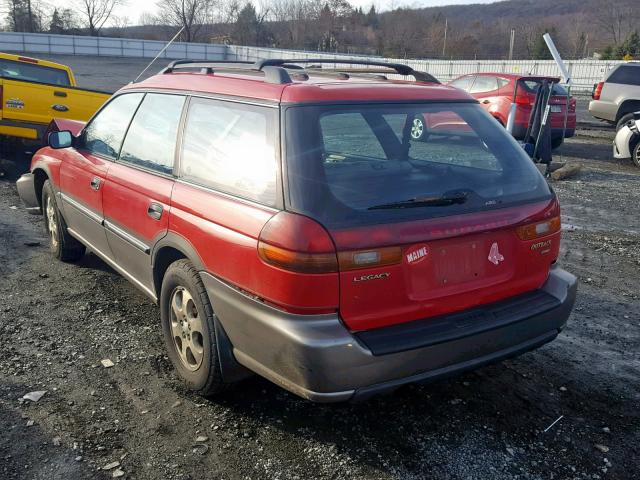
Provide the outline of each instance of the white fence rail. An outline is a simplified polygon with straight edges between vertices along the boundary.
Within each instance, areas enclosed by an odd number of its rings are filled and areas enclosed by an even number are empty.
[[[560,76],[559,70],[553,60],[515,60],[511,61],[487,60],[434,60],[420,59],[412,60],[352,55],[241,46],[210,44],[182,43],[177,42],[171,45],[160,57],[169,59],[184,58],[203,60],[253,60],[265,58],[317,58],[341,60],[371,58],[409,65],[416,70],[425,71],[446,82],[464,74],[484,72],[492,72]],[[135,57],[146,58],[155,57],[167,43],[160,41],[98,37],[0,32],[0,51],[51,54]],[[590,91],[595,83],[601,80],[604,74],[621,61],[577,60],[566,61],[569,72],[572,76],[575,90]]]

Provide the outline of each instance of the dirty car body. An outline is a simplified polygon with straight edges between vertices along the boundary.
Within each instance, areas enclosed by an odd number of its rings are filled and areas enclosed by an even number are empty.
[[[68,144],[40,150],[34,157],[31,171],[17,182],[23,202],[35,213],[44,208],[49,183],[53,189],[65,232],[98,255],[160,305],[167,344],[178,373],[196,390],[210,395],[219,391],[210,385],[227,384],[255,372],[303,398],[323,402],[362,399],[413,382],[427,382],[524,353],[554,339],[563,328],[574,303],[577,279],[557,265],[560,241],[560,209],[555,194],[515,141],[466,92],[433,83],[388,80],[380,75],[326,74],[271,60],[269,64],[173,66],[153,78],[123,88]],[[411,134],[413,119],[444,116],[466,124],[464,133],[414,141]],[[208,311],[208,329],[182,318],[182,302],[188,301],[200,317]],[[183,277],[190,274],[206,294],[194,302],[195,291]],[[186,341],[193,354],[180,357]],[[67,141],[60,131],[55,142]]]

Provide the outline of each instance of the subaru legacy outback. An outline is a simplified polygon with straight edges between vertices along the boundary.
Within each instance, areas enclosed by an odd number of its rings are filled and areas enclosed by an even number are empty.
[[[361,399],[414,382],[427,382],[524,353],[553,340],[564,327],[576,297],[576,278],[557,266],[560,242],[560,208],[554,192],[521,148],[470,95],[402,65],[362,62],[359,69],[322,68],[321,60],[270,60],[254,63],[174,62],[153,78],[123,87],[86,125],[62,122],[49,137],[49,144],[34,156],[30,172],[17,181],[20,195],[30,212],[43,213],[53,255],[64,261],[78,260],[88,248],[159,304],[161,324],[169,356],[177,372],[192,390],[211,396],[254,372],[307,399],[325,402]],[[411,134],[416,117],[439,127],[419,141]],[[395,79],[413,74],[417,81]]]

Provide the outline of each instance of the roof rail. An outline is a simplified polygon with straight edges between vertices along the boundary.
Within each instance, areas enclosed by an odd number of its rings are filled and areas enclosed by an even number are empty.
[[[385,67],[393,70],[398,74],[406,76],[412,76],[418,81],[433,83],[440,83],[437,79],[428,73],[424,72],[416,71],[408,65],[371,60],[331,59],[266,59],[255,62],[255,67],[260,70],[267,66],[275,66],[287,68],[295,67],[296,64],[324,64],[328,63],[333,64],[359,65]],[[373,71],[365,73],[378,73]]]
[[[173,61],[159,73],[164,74],[172,73],[179,69],[194,68],[200,68],[200,74],[212,74],[216,71],[231,71],[238,70],[258,72],[263,72],[267,83],[284,84],[293,82],[287,70],[300,70],[304,69],[298,64],[311,64],[307,69],[320,72],[323,70],[321,65],[326,63],[335,64],[356,65],[384,67],[390,70],[362,69],[355,69],[352,73],[370,73],[378,75],[392,73],[407,76],[413,76],[416,81],[431,83],[440,83],[436,78],[425,72],[416,71],[408,65],[371,60],[307,59],[269,59],[259,60],[255,62],[247,61],[221,60],[217,61],[195,60],[182,59]],[[342,73],[348,79],[349,69],[324,69],[328,72],[332,71],[338,74]]]
[[[249,61],[243,61],[221,60],[217,61],[193,60],[184,59],[178,60],[172,62],[159,73],[162,74],[168,74],[180,69],[192,68],[196,68],[200,67],[200,73],[205,74],[212,74],[216,71],[244,71],[263,72],[266,83],[281,84],[292,83],[292,81],[287,71],[282,67],[265,65],[263,68],[256,63]]]

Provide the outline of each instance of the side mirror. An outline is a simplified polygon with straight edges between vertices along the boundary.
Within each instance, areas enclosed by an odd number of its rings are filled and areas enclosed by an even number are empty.
[[[48,137],[48,144],[51,148],[56,149],[61,149],[71,147],[73,142],[73,137],[70,131],[64,130],[66,131],[51,132]]]

